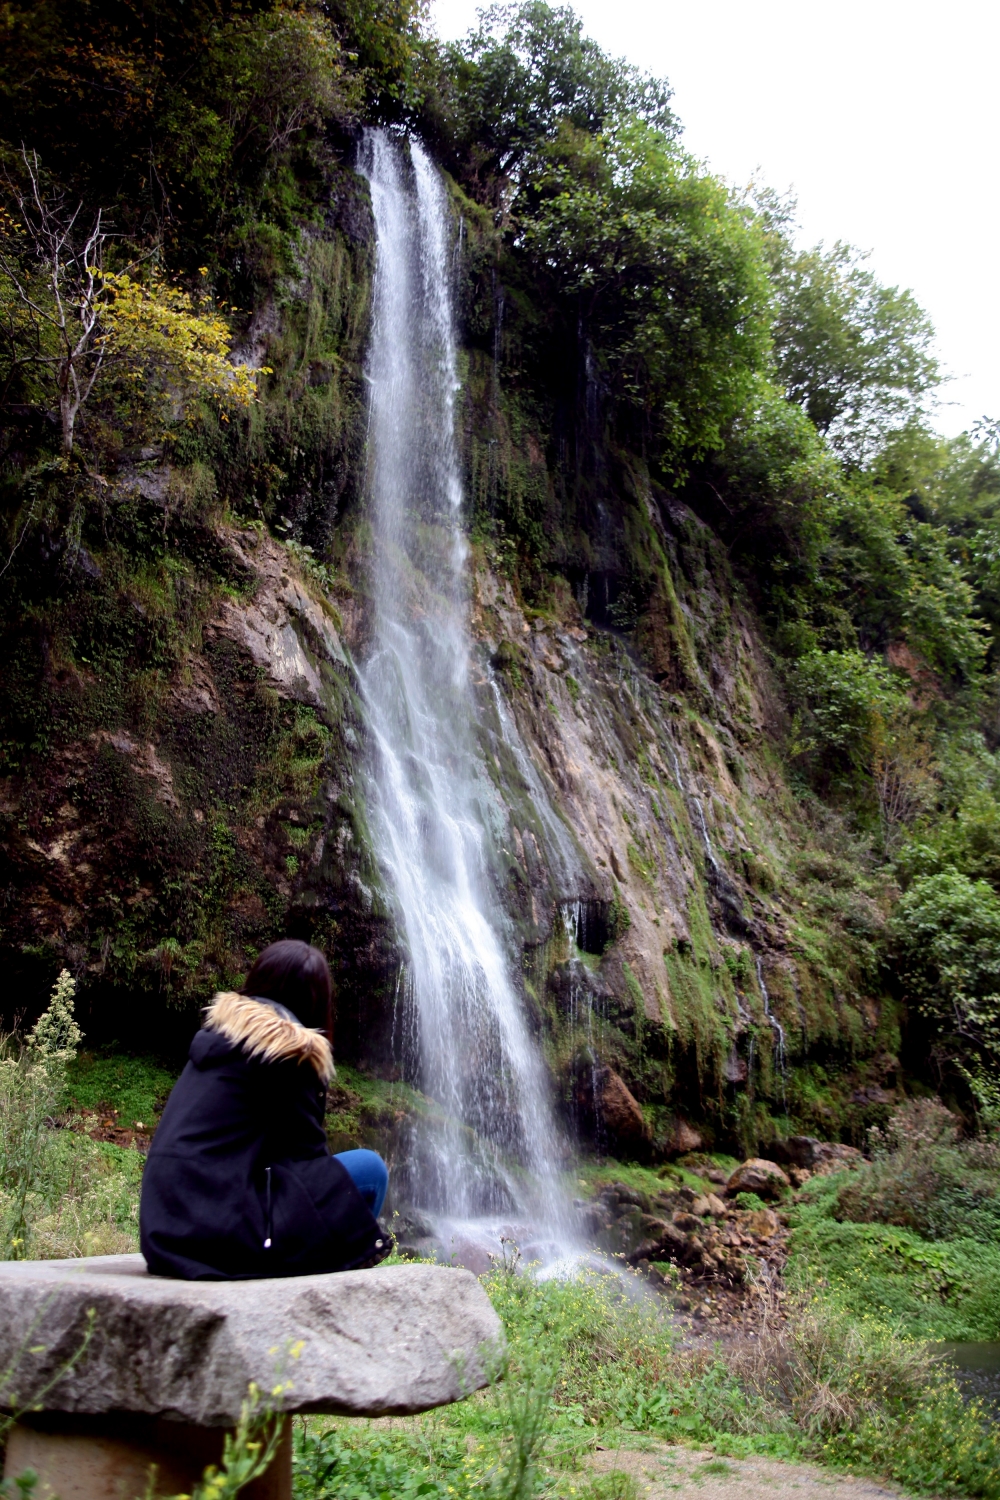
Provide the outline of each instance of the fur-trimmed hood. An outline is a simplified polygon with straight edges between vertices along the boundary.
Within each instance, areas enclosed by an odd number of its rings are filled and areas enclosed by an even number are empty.
[[[250,1057],[256,1057],[265,1063],[292,1060],[311,1063],[324,1084],[328,1084],[335,1073],[330,1043],[321,1032],[305,1027],[283,1007],[271,1002],[232,992],[219,992],[205,1010],[205,1026],[218,1032]]]

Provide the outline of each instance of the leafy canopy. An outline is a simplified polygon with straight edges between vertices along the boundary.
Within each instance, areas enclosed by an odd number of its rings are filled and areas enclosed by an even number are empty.
[[[598,137],[564,122],[540,155],[540,171],[521,195],[523,206],[516,235],[516,247],[551,287],[575,322],[581,322],[588,343],[620,401],[641,412],[662,462],[675,464],[721,442],[724,428],[745,406],[767,352],[767,288],[755,230],[719,180],[701,171],[669,134],[632,114]]]
[[[614,122],[634,117],[673,135],[678,127],[669,106],[671,91],[665,82],[645,75],[622,59],[613,59],[583,33],[583,24],[569,6],[552,7],[541,0],[517,4],[493,4],[479,12],[479,23],[463,44],[445,49],[446,74],[438,107],[458,172],[482,200],[499,204],[510,199],[520,181],[528,179],[534,155],[566,125],[594,137]]]
[[[941,381],[936,360],[931,350],[935,333],[929,319],[908,290],[883,286],[864,264],[866,257],[839,240],[828,252],[818,247],[797,253],[784,241],[773,268],[776,308],[773,330],[776,373],[790,400],[803,408],[818,430],[847,463],[855,467],[872,458],[890,434],[920,415],[923,398]]]

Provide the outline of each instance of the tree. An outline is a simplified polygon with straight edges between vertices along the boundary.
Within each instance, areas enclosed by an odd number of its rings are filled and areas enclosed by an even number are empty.
[[[439,110],[448,118],[437,125],[448,137],[459,174],[482,200],[510,208],[519,181],[529,178],[528,162],[567,125],[592,137],[631,115],[673,136],[678,126],[669,105],[671,91],[665,82],[645,75],[622,59],[613,59],[583,33],[583,24],[568,6],[551,7],[543,0],[528,0],[520,4],[494,4],[480,12],[479,25],[462,45],[448,48]]]
[[[100,373],[105,351],[98,333],[102,257],[107,236],[103,229],[100,209],[86,227],[78,228],[82,205],[70,210],[63,195],[46,199],[40,186],[37,156],[22,153],[29,184],[27,192],[8,181],[18,217],[5,208],[0,216],[0,310],[7,355],[5,376],[8,388],[28,371],[49,373],[55,386],[64,454],[72,452],[77,418]]]
[[[334,20],[322,0],[91,0],[9,0],[0,7],[0,142],[16,152],[24,141],[37,150],[50,172],[79,200],[107,205],[118,228],[141,243],[162,242],[175,265],[187,269],[225,259],[226,245],[262,216],[290,227],[297,209],[308,213],[322,195],[330,151],[325,139],[330,125],[351,125],[365,94],[354,62],[345,52],[337,25],[342,17],[372,22],[384,54],[396,26],[404,26],[409,0],[343,0]]]
[[[177,397],[211,396],[223,407],[249,405],[255,397],[258,369],[230,364],[228,324],[216,313],[199,314],[189,293],[167,284],[152,270],[141,281],[135,265],[120,273],[103,267],[108,238],[101,210],[85,217],[80,203],[73,208],[63,192],[45,193],[37,155],[22,152],[25,183],[7,177],[11,206],[0,211],[0,368],[5,396],[18,387],[44,400],[53,395],[58,409],[63,454],[73,452],[79,414],[101,379],[113,373],[171,384]]]
[[[618,402],[640,412],[656,459],[674,472],[691,457],[721,443],[723,431],[746,404],[766,363],[768,344],[768,295],[764,265],[753,224],[719,180],[702,171],[668,134],[633,114],[595,138],[564,121],[542,156],[539,171],[523,190],[515,243],[542,284],[549,282],[573,324],[583,330],[606,385],[617,393]]]
[[[871,456],[890,433],[910,423],[920,413],[922,400],[942,379],[931,349],[934,337],[932,325],[909,291],[883,286],[864,264],[865,256],[839,240],[828,252],[821,246],[796,254],[780,235],[771,237],[776,305],[773,333],[776,370],[790,400],[802,406],[817,428],[850,465],[857,466]]]

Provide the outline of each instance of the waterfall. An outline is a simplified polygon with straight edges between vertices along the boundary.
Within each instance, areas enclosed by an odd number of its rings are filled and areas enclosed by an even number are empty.
[[[498,826],[496,802],[477,743],[466,586],[467,545],[462,524],[462,490],[454,430],[458,378],[451,298],[453,228],[443,181],[421,146],[369,129],[363,140],[359,166],[370,185],[376,233],[373,321],[366,373],[369,386],[368,476],[373,536],[374,631],[360,676],[373,746],[368,793],[373,841],[393,899],[408,955],[404,1001],[415,1055],[408,1061],[421,1087],[441,1110],[415,1144],[411,1187],[420,1207],[449,1219],[531,1212],[551,1224],[557,1216],[557,1135],[549,1106],[547,1077],[512,977],[502,905],[491,874],[491,826]]]
[[[764,979],[762,958],[756,955],[756,968],[765,1017],[774,1034],[775,1046],[775,1057],[781,1082],[783,1112],[787,1115],[787,1077],[786,1044],[784,1029],[781,1023],[771,1010],[769,993]]]

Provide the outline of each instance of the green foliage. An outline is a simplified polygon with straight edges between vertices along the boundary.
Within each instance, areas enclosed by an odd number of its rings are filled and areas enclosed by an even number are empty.
[[[583,321],[604,381],[645,414],[664,466],[674,470],[684,454],[696,456],[720,444],[724,427],[745,407],[767,347],[766,284],[755,234],[718,180],[702,173],[666,133],[631,116],[597,139],[565,123],[545,150],[541,169],[524,195],[517,243],[538,273]]]
[[[85,1052],[79,1054],[67,1069],[64,1107],[73,1112],[113,1110],[117,1125],[124,1128],[152,1129],[178,1075],[152,1058],[134,1057],[109,1048],[97,1054]]]
[[[869,1132],[875,1155],[846,1180],[837,1197],[837,1216],[857,1223],[876,1222],[911,1228],[928,1240],[968,1239],[992,1246],[1000,1240],[1000,1157],[995,1144],[980,1140],[958,1141],[956,1120],[940,1104],[914,1100],[895,1112],[888,1128]]]
[[[947,1046],[964,1056],[981,1050],[995,1056],[1000,1055],[1000,897],[985,880],[974,881],[952,868],[916,878],[901,898],[893,914],[891,926],[898,977],[905,995],[934,1025]]]
[[[995,1245],[962,1233],[931,1242],[915,1229],[879,1221],[879,1202],[869,1189],[882,1180],[875,1174],[854,1187],[849,1179],[839,1175],[810,1182],[794,1210],[790,1273],[793,1285],[809,1290],[821,1285],[824,1298],[863,1326],[897,1327],[904,1337],[917,1340],[991,1341],[1000,1335],[1000,1253]],[[905,1169],[924,1202],[914,1210],[923,1221],[943,1227],[945,1218],[961,1232],[961,1217],[951,1218],[947,1204],[935,1202],[932,1173],[922,1174],[913,1163]],[[859,1222],[841,1217],[849,1209],[872,1217]],[[892,1214],[899,1199],[888,1198],[884,1213]]]
[[[424,0],[329,0],[324,8],[354,73],[354,87],[362,90],[368,118],[396,120],[409,118],[422,99],[434,66],[434,47],[428,45],[422,25],[427,13]]]
[[[247,5],[201,0],[184,7],[139,7],[126,0],[98,0],[86,6],[50,0],[39,6],[8,5],[3,12],[0,75],[0,137],[18,146],[24,140],[64,183],[71,183],[92,210],[118,208],[120,229],[142,238],[158,226],[189,269],[204,258],[214,262],[236,228],[261,217],[285,226],[289,210],[303,204],[303,188],[322,162],[321,133],[328,121],[350,121],[358,99],[336,33],[322,7],[253,0]]]
[[[743,1191],[737,1194],[734,1200],[735,1206],[742,1210],[759,1211],[767,1208],[768,1204],[756,1193]]]
[[[54,986],[50,1002],[25,1041],[13,1036],[3,1038],[0,1060],[0,1211],[2,1215],[0,1254],[5,1259],[29,1259],[31,1251],[31,1206],[47,1178],[51,1145],[49,1119],[60,1103],[65,1088],[66,1072],[81,1040],[81,1031],[74,1018],[73,1001],[76,985],[69,972],[63,969]]]
[[[995,666],[996,644],[1000,631],[1000,451],[996,439],[996,425],[980,424],[979,429],[945,441],[920,426],[909,426],[890,438],[872,463],[870,472],[877,483],[901,497],[916,520],[940,527],[949,536],[952,556],[963,568],[975,592],[977,611],[989,624],[992,639],[991,658]]]
[[[583,23],[568,6],[553,7],[540,0],[517,4],[493,4],[480,12],[479,23],[462,45],[448,49],[443,59],[447,72],[436,106],[438,129],[444,129],[460,175],[473,185],[477,197],[497,204],[508,201],[531,177],[534,157],[566,127],[595,137],[615,122],[632,115],[671,135],[677,126],[669,107],[670,90],[665,83],[645,76],[623,60],[609,58],[583,31]]]
[[[829,250],[792,251],[787,245],[777,259],[774,276],[777,311],[773,330],[776,370],[790,400],[801,405],[820,433],[828,438],[835,449],[855,466],[874,454],[890,432],[906,425],[920,412],[922,397],[940,381],[936,361],[930,351],[934,335],[929,319],[909,292],[881,285],[864,264],[865,256],[840,241]]]
[[[609,946],[621,939],[631,926],[631,916],[627,905],[616,882],[615,884],[612,899],[609,904],[607,918],[607,940]]]
[[[790,675],[793,699],[797,707],[793,752],[815,757],[834,774],[856,775],[869,769],[871,761],[873,736],[878,722],[899,707],[904,698],[894,674],[880,662],[857,651],[813,651],[797,659]]]

